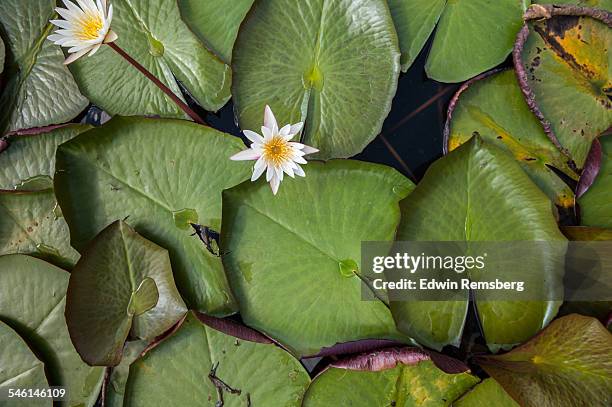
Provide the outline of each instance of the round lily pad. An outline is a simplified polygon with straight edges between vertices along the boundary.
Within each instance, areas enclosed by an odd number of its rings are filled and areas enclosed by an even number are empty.
[[[68,68],[63,64],[64,56],[60,48],[45,38],[52,32],[52,26],[49,21],[57,16],[54,10],[56,0],[3,0],[0,4],[0,23],[5,34],[6,46],[13,58],[9,59],[3,74],[7,79],[0,100],[0,133],[4,133],[5,129],[14,130],[63,123],[69,121],[79,114],[88,104],[87,99],[82,96]]]
[[[75,264],[79,257],[78,252],[71,247],[69,230],[55,197],[52,189],[37,191],[0,191],[0,255],[21,253],[35,256],[51,262],[61,267],[70,268]]]
[[[396,330],[388,308],[381,300],[364,301],[361,297],[362,283],[360,277],[361,241],[391,241],[399,220],[399,202],[414,186],[395,170],[383,166],[346,160],[333,160],[327,163],[312,162],[307,165],[305,178],[286,180],[275,197],[264,182],[248,182],[225,192],[223,199],[223,221],[221,241],[224,265],[233,290],[238,300],[242,317],[247,324],[273,337],[299,355],[315,355],[323,348],[344,342],[372,338],[402,339]]]
[[[49,386],[44,371],[44,365],[32,352],[24,341],[11,327],[0,321],[0,360],[2,360],[2,369],[0,369],[0,393],[7,397],[9,388],[16,389],[28,388],[37,389],[46,388]],[[41,406],[53,406],[53,401],[49,399],[33,399],[28,401],[28,405],[36,407]],[[7,405],[4,400],[1,405]]]
[[[607,11],[570,6],[558,8],[552,6],[533,5],[526,15],[530,20],[518,36],[514,52],[514,60],[521,86],[530,107],[542,123],[546,132],[553,142],[574,161],[576,167],[583,168],[593,140],[612,125],[612,81],[608,51],[612,46],[612,14]],[[568,115],[568,105],[573,107],[572,113]]]
[[[247,179],[251,173],[248,162],[230,162],[229,157],[243,149],[244,145],[239,139],[187,121],[116,117],[103,126],[87,132],[58,147],[55,181],[56,193],[70,229],[72,244],[80,250],[102,230],[115,221],[123,219],[142,236],[168,250],[178,288],[189,307],[219,315],[231,314],[236,308],[219,256],[211,253],[195,234],[191,224],[201,224],[219,232],[221,224],[221,192]]]
[[[450,151],[477,135],[511,153],[530,177],[551,199],[557,205],[565,208],[574,206],[574,194],[572,189],[549,167],[553,167],[576,180],[578,175],[568,166],[567,159],[548,138],[536,117],[532,114],[524,100],[513,69],[502,72],[484,75],[467,83],[460,89],[451,102],[449,110],[449,119],[446,124],[445,133],[445,149]]]
[[[104,369],[86,365],[75,350],[70,339],[64,316],[64,310],[69,273],[39,259],[23,255],[0,256],[0,320],[8,324],[21,335],[42,359],[49,376],[49,384],[53,386],[64,386],[67,390],[66,406],[94,406],[100,390],[104,374]]]
[[[206,324],[207,317],[202,324],[195,314],[190,313],[178,331],[163,341],[144,356],[131,365],[123,403],[132,406],[147,406],[163,404],[181,405],[185,406],[197,404],[231,407],[238,406],[276,406],[299,407],[310,380],[307,373],[295,358],[269,341],[255,341],[230,335]],[[252,338],[260,337],[243,328],[241,332]]]
[[[205,47],[181,20],[177,1],[119,0],[112,0],[113,12],[112,29],[118,36],[116,44],[147,69],[182,99],[181,86],[205,109],[215,111],[222,107],[230,97],[231,69]],[[147,78],[108,46],[103,46],[94,56],[82,58],[69,66],[82,91],[92,102],[111,114],[134,115],[158,115],[164,117],[184,118],[184,112]]]
[[[0,153],[0,189],[23,189],[27,190],[52,188],[52,176],[55,171],[55,155],[57,146],[83,132],[89,130],[92,126],[79,124],[71,124],[63,126],[54,126],[46,131],[34,134],[26,133],[18,133],[7,138],[9,144],[7,148]]]
[[[189,27],[208,48],[221,58],[224,62],[229,64],[231,60],[233,46],[238,33],[238,30],[242,21],[253,4],[254,0],[209,0],[205,1],[195,0],[178,0],[178,4],[180,9],[182,18]]]
[[[169,257],[167,251],[140,236],[124,222],[118,220],[102,231],[84,251],[83,255],[71,274],[68,289],[66,311],[66,320],[74,345],[81,356],[89,365],[117,365],[121,360],[123,347],[128,335],[135,339],[151,340],[171,327],[185,314],[186,309],[173,280]]]
[[[256,1],[241,27],[234,48],[232,63],[235,78],[232,87],[236,113],[241,129],[258,130],[262,124],[265,105],[271,107],[280,123],[306,122],[302,136],[303,142],[320,150],[317,157],[325,159],[351,156],[360,152],[379,134],[383,122],[390,110],[391,102],[396,90],[399,71],[399,51],[396,33],[386,2],[382,0],[305,0],[297,2],[293,0]]]
[[[500,407],[520,407],[493,378],[487,378],[477,385],[453,404],[453,406],[460,407],[487,407],[491,406]]]
[[[441,0],[389,0],[389,5],[398,33],[402,55],[402,71],[407,71],[419,54],[437,25],[435,36],[425,68],[429,77],[442,82],[460,82],[473,77],[503,62],[511,52],[515,37],[521,27],[525,4],[525,0],[487,0],[453,1]]]
[[[466,367],[464,372],[449,374],[438,368],[426,352],[415,348],[403,348],[399,349],[387,349],[334,362],[314,379],[306,394],[303,405],[305,407],[350,406],[395,406],[399,407],[420,406],[448,406],[470,388],[479,382],[478,378],[470,374]]]
[[[553,215],[554,205],[528,177],[511,155],[478,137],[472,139],[432,165],[416,188],[401,204],[402,216],[397,235],[398,241],[422,241],[426,242],[445,241],[471,242],[530,241],[565,242]],[[424,345],[437,349],[449,344],[459,346],[468,307],[469,291],[459,289],[456,301],[427,301],[391,302],[391,309],[399,329]],[[496,352],[500,347],[508,347],[528,339],[548,324],[557,311],[560,304],[555,301],[486,301],[483,293],[475,295],[477,312],[487,345]],[[562,278],[554,267],[554,259],[565,252],[563,244],[542,248],[552,257],[543,256],[537,269],[541,273],[538,277],[554,288],[560,285]],[[497,271],[488,268],[488,279]],[[484,275],[470,275],[470,279],[480,279]]]

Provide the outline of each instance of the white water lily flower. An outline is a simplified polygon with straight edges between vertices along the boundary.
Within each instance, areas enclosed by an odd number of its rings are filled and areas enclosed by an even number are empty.
[[[78,6],[70,0],[62,0],[67,8],[55,8],[57,12],[64,20],[51,20],[50,22],[60,28],[52,34],[47,37],[57,45],[68,48],[69,56],[63,63],[68,64],[76,60],[87,53],[91,56],[99,49],[102,44],[112,42],[117,39],[117,35],[110,29],[113,13],[113,8],[111,4],[107,10],[106,0],[97,0],[95,4],[93,0],[76,0]]]
[[[232,156],[231,160],[239,161],[244,160],[256,160],[251,180],[255,181],[266,171],[266,181],[270,183],[273,194],[276,194],[285,173],[292,178],[296,175],[303,177],[306,175],[300,165],[308,163],[303,157],[308,154],[317,153],[318,149],[296,142],[289,141],[302,130],[303,123],[289,124],[279,129],[276,119],[270,107],[266,105],[264,116],[264,125],[261,129],[263,137],[257,133],[249,130],[242,131],[252,143],[249,149],[240,152]]]

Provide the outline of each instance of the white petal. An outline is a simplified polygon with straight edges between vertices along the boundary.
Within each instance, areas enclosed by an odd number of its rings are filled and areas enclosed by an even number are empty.
[[[266,164],[264,160],[260,157],[256,162],[254,166],[254,170],[251,179],[251,181],[256,181],[263,173],[266,169]]]
[[[290,134],[296,134],[300,132],[303,127],[303,122],[299,122],[291,126]]]
[[[306,154],[312,154],[318,152],[319,152],[319,150],[313,147],[312,147],[305,145],[302,149],[302,151]]]
[[[294,158],[293,156],[293,161],[299,164],[307,164],[307,162],[303,157],[299,156],[295,156]]]
[[[243,133],[251,142],[256,143],[263,143],[263,137],[262,137],[258,134],[255,132],[248,130],[244,130]]]
[[[265,126],[262,126],[261,130],[263,135],[264,140],[268,140],[272,138],[273,138],[273,130]]]
[[[251,160],[254,160],[259,158],[259,154],[258,152],[251,149],[247,149],[235,154],[229,158],[232,160],[237,161]]]
[[[294,172],[293,167],[297,164],[295,164],[291,161],[287,161],[282,164],[282,168],[285,173],[292,178],[294,178]]]
[[[282,136],[288,136],[290,135],[291,125],[285,125],[279,130],[279,134]]]
[[[294,169],[294,173],[299,176],[304,177],[305,177],[305,174],[303,170],[300,166],[296,164],[296,168]]]
[[[89,53],[89,48],[70,54],[66,59],[64,62],[64,65],[67,65],[75,61],[79,58],[86,54],[88,51]]]
[[[266,177],[266,181],[269,182],[275,176],[275,172],[273,167],[270,165],[267,166]]]
[[[275,135],[278,131],[278,125],[275,117],[271,109],[268,105],[265,106],[264,119],[264,126],[270,129]]]
[[[69,22],[65,20],[57,19],[53,19],[55,20],[50,20],[51,23],[61,28],[68,29],[72,29],[73,27],[73,25]]]
[[[99,49],[101,46],[101,44],[97,44],[97,45],[93,47],[93,49],[89,52],[88,56],[90,57],[96,53]]]
[[[275,174],[277,178],[281,181],[283,180],[283,177],[284,173],[282,167],[275,167]]]
[[[58,42],[64,41],[65,40],[69,40],[64,36],[57,34],[52,34],[47,37],[48,40],[52,41],[57,44]],[[62,45],[60,44],[58,44],[58,45]]]
[[[106,18],[106,20],[110,26],[113,16],[113,5],[111,4],[108,9],[108,14]]]
[[[273,177],[270,182],[270,184],[273,194],[276,195],[278,191],[280,185],[280,181],[277,177]]]
[[[113,42],[117,40],[118,36],[113,30],[109,30],[106,35],[103,41],[105,43],[109,43]],[[112,9],[112,4],[111,7]]]
[[[61,17],[68,21],[74,21],[76,18],[74,14],[71,10],[57,7],[55,10]]]

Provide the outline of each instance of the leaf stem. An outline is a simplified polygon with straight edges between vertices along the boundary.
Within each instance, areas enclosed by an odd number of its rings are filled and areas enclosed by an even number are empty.
[[[205,124],[202,118],[194,111],[173,92],[169,88],[142,65],[134,59],[114,42],[111,42],[106,44],[108,45],[121,56],[143,74],[150,80],[161,90],[182,110],[198,124]]]

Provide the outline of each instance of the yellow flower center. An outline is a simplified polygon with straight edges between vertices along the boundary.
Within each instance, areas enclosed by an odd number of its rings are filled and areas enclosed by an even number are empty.
[[[103,22],[101,16],[95,15],[87,14],[85,19],[79,21],[79,25],[80,31],[77,33],[77,37],[82,40],[93,40],[98,38],[99,32],[103,27]]]
[[[290,157],[292,150],[287,141],[279,136],[274,136],[271,140],[265,143],[263,147],[263,157],[267,162],[272,164],[277,167],[282,163],[288,160]]]

